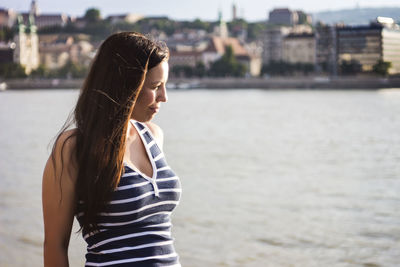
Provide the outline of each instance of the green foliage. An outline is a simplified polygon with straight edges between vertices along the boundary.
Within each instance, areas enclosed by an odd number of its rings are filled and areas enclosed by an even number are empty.
[[[83,33],[88,34],[92,36],[92,40],[102,40],[104,39],[112,33],[112,27],[110,23],[106,21],[102,20],[104,21],[99,21],[95,23],[88,23],[84,29],[82,31]]]
[[[243,28],[245,31],[248,27],[248,25],[246,21],[242,19],[238,19],[227,23],[228,28],[229,32],[236,36],[238,32],[240,32]]]
[[[178,22],[169,19],[165,17],[166,18],[145,18],[137,22],[142,32],[149,32],[153,29],[154,29],[165,32],[168,35],[172,35],[178,27]]]
[[[199,77],[204,77],[206,74],[206,69],[205,65],[201,62],[197,62],[195,67],[194,70],[194,76]]]
[[[261,37],[263,33],[266,28],[266,23],[264,22],[258,22],[248,23],[246,20],[242,19],[239,19],[232,21],[227,24],[228,26],[229,32],[234,36],[238,36],[242,30],[246,30],[247,32],[247,37],[250,41],[255,40]]]
[[[88,71],[88,68],[84,66],[76,64],[71,61],[68,61],[64,66],[58,69],[51,70],[47,68],[43,65],[40,65],[37,69],[32,71],[29,76],[33,78],[67,78],[65,79],[74,78],[83,78],[87,75]]]
[[[34,78],[38,78],[45,77],[48,75],[49,71],[44,65],[38,65],[40,66],[36,69],[31,71],[31,72],[29,76]]]
[[[11,41],[13,40],[14,36],[15,33],[13,29],[6,26],[0,28],[0,41],[6,42]]]
[[[2,63],[4,64],[0,64],[0,77],[7,79],[20,78],[24,78],[27,76],[26,75],[24,67],[19,64],[13,63]]]
[[[348,61],[344,60],[345,61],[342,61],[339,68],[340,68],[340,70],[341,74],[346,75],[353,75],[361,72],[362,68],[361,69],[361,64],[356,60],[352,60]]]
[[[268,64],[263,65],[261,71],[261,75],[265,75],[267,74],[273,76],[286,76],[300,73],[304,75],[308,75],[308,74],[313,72],[314,70],[314,65],[310,63],[290,63],[282,61],[273,61]]]
[[[64,66],[57,70],[57,77],[62,78],[81,78],[85,77],[88,71],[88,70],[86,67],[79,65],[76,64],[71,61],[68,61]]]
[[[232,76],[237,77],[243,77],[246,73],[246,66],[238,62],[234,55],[233,50],[231,46],[227,46],[229,47],[226,47],[225,54],[219,59],[214,62],[213,63],[210,68],[209,73],[210,76],[221,77],[228,77]]]
[[[111,27],[112,32],[126,31],[130,31],[141,32],[141,28],[140,28],[139,24],[135,23],[121,22],[122,23],[118,23]]]
[[[237,37],[241,35],[242,35],[242,33],[247,31],[248,26],[246,21],[242,19],[238,19],[227,23],[228,30],[230,35],[233,37]]]
[[[197,18],[195,20],[191,21],[181,21],[177,23],[177,29],[181,28],[182,29],[187,29],[204,30],[211,33],[212,29],[211,24],[212,23],[203,21]]]
[[[195,19],[194,21],[190,23],[191,28],[196,29],[210,31],[210,24],[209,22],[205,22],[199,19]]]
[[[257,22],[255,23],[249,23],[248,26],[248,39],[251,40],[255,40],[260,38],[263,34],[266,28],[266,26],[265,22]]]
[[[377,63],[373,65],[373,72],[380,75],[385,76],[387,76],[389,74],[389,70],[392,66],[392,63],[390,62],[383,61],[381,58]]]
[[[93,23],[97,22],[101,20],[101,17],[100,10],[96,8],[90,8],[88,9],[87,9],[84,16],[85,20],[89,23]]]

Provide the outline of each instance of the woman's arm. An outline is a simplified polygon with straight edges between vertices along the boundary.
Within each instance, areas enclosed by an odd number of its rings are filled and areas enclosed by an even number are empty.
[[[77,200],[77,197],[75,188],[77,172],[76,163],[71,157],[74,144],[74,137],[67,139],[71,134],[72,130],[64,132],[57,141],[55,149],[49,158],[44,169],[42,187],[42,196],[44,227],[44,267],[64,267],[69,265],[68,260],[68,248]],[[63,150],[61,152],[62,144],[65,142]],[[54,161],[51,157],[54,156]]]

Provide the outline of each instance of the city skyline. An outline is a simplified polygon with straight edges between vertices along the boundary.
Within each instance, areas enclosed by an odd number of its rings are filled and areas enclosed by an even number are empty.
[[[151,1],[146,2],[132,1],[128,2],[121,0],[114,0],[111,6],[109,1],[99,0],[95,2],[86,0],[62,2],[58,2],[47,0],[38,0],[39,10],[43,13],[64,13],[73,16],[83,16],[86,10],[93,7],[99,9],[103,17],[110,15],[129,13],[141,14],[145,16],[167,16],[170,18],[180,20],[191,20],[198,18],[205,20],[216,20],[218,16],[218,11],[221,10],[225,20],[230,20],[232,17],[232,5],[235,3],[237,7],[237,16],[250,21],[265,20],[268,16],[268,12],[275,8],[287,8],[295,10],[302,10],[308,13],[331,10],[348,9],[358,7],[362,8],[369,7],[400,7],[398,0],[376,1],[377,0],[369,1],[365,0],[357,1],[340,0],[330,3],[330,8],[326,8],[326,3],[314,0],[305,0],[300,3],[296,3],[286,0],[280,1],[278,5],[266,3],[260,0],[250,0],[222,1],[204,0],[200,2],[171,0],[169,1]],[[2,8],[10,8],[19,12],[28,12],[31,0],[5,0],[0,6]]]

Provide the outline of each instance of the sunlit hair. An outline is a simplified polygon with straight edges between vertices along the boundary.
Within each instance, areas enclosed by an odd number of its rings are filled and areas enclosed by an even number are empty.
[[[141,34],[133,32],[123,32],[111,35],[101,45],[95,58],[92,63],[89,73],[82,87],[74,112],[67,121],[58,135],[55,144],[63,133],[75,123],[76,128],[67,139],[74,137],[74,146],[72,156],[76,158],[77,168],[77,184],[76,188],[80,203],[85,203],[83,208],[84,214],[82,228],[84,232],[91,232],[97,229],[96,215],[103,210],[111,195],[119,183],[119,179],[124,170],[123,161],[126,143],[126,135],[129,121],[137,98],[143,86],[146,74],[149,70],[156,66],[169,57],[169,52],[167,47],[161,43],[153,41]],[[53,152],[56,150],[53,144]]]

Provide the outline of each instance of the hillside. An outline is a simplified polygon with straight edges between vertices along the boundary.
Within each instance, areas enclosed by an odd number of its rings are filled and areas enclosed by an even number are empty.
[[[399,23],[400,21],[400,7],[387,7],[383,8],[359,8],[349,9],[330,11],[325,11],[319,12],[312,14],[314,22],[321,21],[328,24],[338,23],[342,22],[346,24],[356,25],[361,24],[367,24],[371,21],[377,19],[375,18],[379,16],[390,17],[394,19]]]

